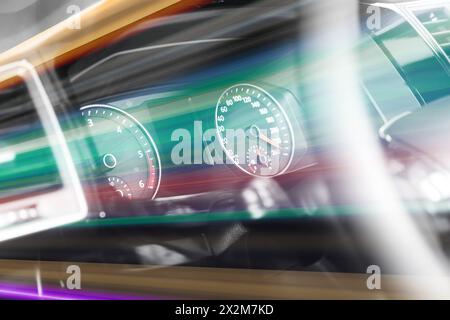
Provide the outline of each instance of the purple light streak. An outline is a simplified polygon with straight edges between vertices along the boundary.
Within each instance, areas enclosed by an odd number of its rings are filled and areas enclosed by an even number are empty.
[[[36,286],[19,283],[0,283],[0,298],[4,299],[19,300],[159,300],[164,299],[163,297],[153,296],[134,296],[123,294],[118,294],[103,292],[98,292],[78,290],[68,290],[52,288],[47,287],[43,289],[43,294],[39,295]]]

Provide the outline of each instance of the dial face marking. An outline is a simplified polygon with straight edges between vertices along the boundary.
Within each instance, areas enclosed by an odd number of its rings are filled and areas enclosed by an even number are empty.
[[[108,153],[103,156],[103,162],[104,166],[110,169],[114,169],[115,168],[117,164],[117,160],[115,156],[112,154]]]
[[[107,181],[108,179],[109,184],[121,198],[127,198],[132,201],[133,196],[132,192],[130,188],[121,178],[115,177],[108,177]]]
[[[160,158],[154,141],[144,126],[133,117],[124,111],[109,105],[90,105],[82,108],[81,116],[85,119],[96,152],[98,171],[102,174],[97,178],[104,179],[110,187],[112,187],[121,198],[134,199],[154,199],[159,188],[161,172]]]
[[[270,93],[259,87],[249,84],[238,84],[224,91],[220,97],[216,106],[216,129],[221,144],[227,155],[240,169],[249,174],[257,176],[268,177],[275,176],[283,173],[289,168],[294,154],[295,144],[292,126],[282,106]],[[228,134],[244,130],[246,137],[245,156],[240,155],[237,147],[238,140],[231,144]]]

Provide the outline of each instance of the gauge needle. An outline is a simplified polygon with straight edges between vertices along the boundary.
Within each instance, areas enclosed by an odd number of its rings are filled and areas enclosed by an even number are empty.
[[[262,133],[258,126],[254,125],[252,125],[249,130],[250,134],[268,143],[274,147],[280,149],[280,148],[279,144],[274,141]]]
[[[258,137],[262,140],[279,149],[280,148],[279,144],[274,141],[262,133],[260,131]]]

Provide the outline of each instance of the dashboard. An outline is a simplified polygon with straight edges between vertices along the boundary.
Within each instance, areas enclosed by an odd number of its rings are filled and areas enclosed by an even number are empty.
[[[347,224],[351,210],[346,191],[339,187],[340,175],[335,173],[349,164],[332,156],[331,149],[340,142],[339,138],[321,135],[340,120],[347,124],[353,120],[344,113],[337,119],[314,108],[325,94],[315,89],[330,65],[340,65],[342,52],[328,52],[324,63],[320,54],[311,50],[308,4],[301,1],[243,1],[202,1],[187,9],[133,23],[98,45],[85,44],[83,52],[71,55],[66,62],[39,68],[39,76],[51,109],[46,116],[57,119],[55,130],[64,134],[64,145],[72,159],[66,162],[48,136],[48,122],[33,107],[36,101],[27,79],[1,89],[0,145],[13,149],[15,153],[0,153],[0,210],[8,213],[0,222],[0,235],[9,227],[46,219],[45,208],[31,202],[22,205],[20,201],[33,195],[37,198],[64,190],[81,197],[75,198],[66,193],[50,204],[67,213],[66,220],[6,235],[0,246],[0,257],[7,259],[34,259],[153,265],[179,265],[294,270],[360,272],[371,258],[348,248],[349,235],[334,225],[336,216]],[[434,215],[436,221],[446,221],[448,209],[447,166],[428,148],[410,135],[416,122],[404,127],[397,124],[413,115],[426,113],[450,94],[450,14],[448,1],[417,1],[392,3],[359,3],[360,34],[356,46],[357,93],[361,100],[375,140],[385,156],[388,169],[402,200],[411,211]],[[69,177],[60,170],[64,165],[77,174]],[[362,139],[358,132],[353,132],[354,140]],[[382,18],[373,22],[374,11]]]
[[[292,81],[296,76],[291,67],[299,53],[293,38],[298,34],[291,17],[270,14],[271,24],[277,26],[277,31],[268,39],[261,40],[251,34],[241,34],[243,30],[222,32],[221,23],[229,23],[230,16],[222,9],[184,14],[181,20],[178,16],[169,18],[146,29],[141,26],[139,33],[133,33],[132,42],[127,38],[99,52],[95,52],[77,61],[67,69],[73,99],[77,99],[80,109],[73,112],[71,118],[80,118],[87,131],[83,134],[96,159],[91,166],[97,167],[100,177],[93,178],[101,196],[134,200],[168,199],[174,197],[194,195],[215,190],[234,190],[254,178],[279,177],[313,165],[313,158],[308,158],[301,103],[292,90],[297,90]],[[220,36],[206,36],[177,34],[176,42],[161,41],[153,34],[162,34],[182,23],[190,27],[214,21],[215,28],[221,32]],[[199,60],[196,52],[201,49],[203,55],[212,61]],[[261,17],[257,24],[266,26],[267,20]],[[267,43],[271,43],[271,48],[267,50]],[[254,16],[254,12],[249,10],[248,14]],[[157,39],[147,44],[148,39]],[[140,43],[139,39],[144,39],[146,43]]]

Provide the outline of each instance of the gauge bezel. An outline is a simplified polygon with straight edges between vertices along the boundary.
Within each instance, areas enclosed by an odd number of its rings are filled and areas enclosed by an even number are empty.
[[[119,108],[106,104],[90,104],[80,108],[80,112],[81,111],[92,108],[103,108],[110,109],[122,114],[130,119],[143,131],[151,145],[155,153],[155,157],[157,158],[158,166],[158,175],[157,184],[153,192],[153,194],[150,200],[154,200],[158,192],[160,187],[161,181],[161,173],[162,175],[161,162],[159,152],[156,144],[152,137],[146,128],[142,124],[142,123],[129,113]]]
[[[220,144],[226,155],[234,164],[238,168],[245,173],[251,176],[262,178],[272,178],[284,174],[291,166],[293,161],[294,155],[296,148],[296,141],[291,121],[290,120],[285,109],[275,97],[266,90],[260,86],[248,83],[239,83],[229,87],[223,91],[218,100],[216,105],[215,112],[215,127],[217,135],[218,135]],[[257,174],[252,173],[248,171],[244,168],[238,162],[234,160],[234,157],[230,156],[226,147],[223,142],[222,134],[219,132],[218,115],[218,111],[222,100],[224,96],[228,91],[240,86],[248,86],[254,88],[264,94],[268,96],[275,104],[280,110],[289,130],[290,136],[292,143],[290,150],[290,154],[288,162],[282,170],[273,175],[269,175],[265,176]]]

